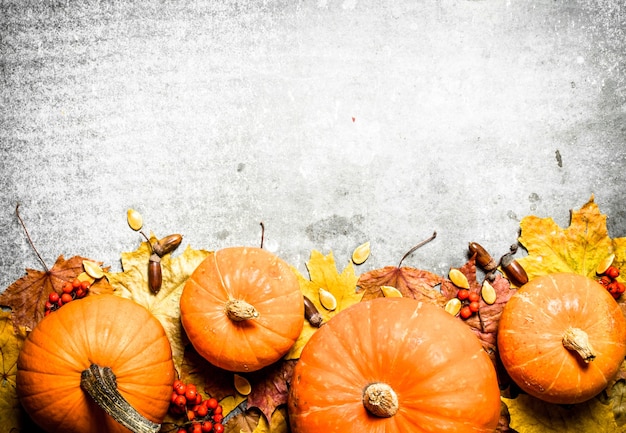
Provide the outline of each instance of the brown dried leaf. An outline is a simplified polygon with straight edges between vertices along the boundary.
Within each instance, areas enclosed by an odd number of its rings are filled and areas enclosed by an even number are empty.
[[[248,408],[256,407],[261,410],[267,420],[271,420],[272,414],[277,407],[286,403],[288,394],[288,384],[291,379],[296,360],[287,360],[272,365],[251,374],[248,378],[252,385],[252,391],[248,397]]]
[[[13,283],[0,295],[0,305],[10,307],[13,313],[13,323],[16,330],[22,326],[31,331],[44,316],[45,305],[51,292],[62,293],[62,287],[65,282],[72,282],[83,270],[83,260],[91,260],[79,256],[75,256],[66,261],[61,254],[50,271],[26,269],[26,275]],[[95,281],[90,289],[90,293],[112,293],[112,288],[105,278]]]
[[[364,293],[363,300],[366,300],[384,296],[381,289],[382,286],[389,286],[394,287],[400,291],[404,297],[408,297],[429,302],[443,307],[447,299],[435,287],[442,283],[443,279],[439,276],[428,271],[407,267],[388,266],[383,268],[370,271],[363,274],[359,277],[357,284]]]

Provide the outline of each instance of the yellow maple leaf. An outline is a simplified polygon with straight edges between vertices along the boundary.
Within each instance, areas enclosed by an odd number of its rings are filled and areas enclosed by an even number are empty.
[[[622,428],[617,425],[614,419],[611,405],[604,404],[595,398],[583,403],[567,406],[546,403],[523,393],[514,399],[502,398],[508,408],[511,420],[509,426],[520,433],[588,433],[592,432],[613,433],[623,432]]]
[[[562,229],[551,217],[543,218],[532,216],[524,217],[520,224],[521,228],[520,243],[528,250],[528,255],[517,260],[527,273],[530,279],[542,275],[559,272],[571,272],[587,276],[592,278],[596,277],[596,269],[598,264],[612,254],[616,256],[614,263],[619,266],[626,264],[626,238],[613,239],[609,237],[606,225],[606,215],[601,213],[592,196],[590,200],[578,211],[571,211],[571,219],[569,227]]]
[[[121,257],[123,272],[105,274],[114,290],[114,294],[122,297],[131,299],[148,309],[160,322],[164,328],[171,344],[174,363],[179,373],[184,355],[184,346],[182,326],[180,322],[180,297],[186,281],[196,268],[211,252],[193,249],[188,246],[179,256],[173,257],[168,253],[161,258],[162,284],[160,291],[155,295],[149,290],[148,281],[148,266],[151,250],[147,242],[143,242],[135,252],[122,252]]]
[[[355,273],[352,263],[348,263],[341,273],[338,273],[334,257],[332,252],[325,256],[321,252],[313,250],[307,265],[310,279],[308,279],[295,270],[294,271],[298,277],[302,293],[312,301],[321,315],[325,322],[344,309],[361,301],[364,292],[357,292],[357,284],[358,278]],[[299,338],[285,357],[287,359],[298,359],[302,349],[317,328],[312,327],[306,320]],[[326,290],[332,294],[337,302],[336,308],[331,311],[323,307],[320,301],[320,289]]]
[[[16,333],[13,325],[10,312],[0,312],[0,350],[2,365],[0,384],[0,425],[7,431],[20,431],[24,414],[19,403],[16,390],[17,359],[27,333],[22,326]]]

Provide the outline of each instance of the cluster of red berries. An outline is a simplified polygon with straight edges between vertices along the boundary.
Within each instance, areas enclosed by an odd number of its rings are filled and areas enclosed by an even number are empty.
[[[619,269],[614,266],[609,266],[603,274],[602,273],[598,282],[605,287],[614,298],[617,299],[624,293],[626,289],[626,285],[624,283],[617,281],[617,277],[619,277],[620,273]]]
[[[196,386],[192,383],[186,384],[178,379],[174,381],[170,407],[170,413],[175,416],[185,416],[187,420],[185,426],[181,426],[176,433],[224,433],[222,407],[217,400],[214,398],[203,399],[201,395],[197,390]]]
[[[72,282],[66,281],[62,288],[62,293],[60,294],[55,291],[51,292],[45,305],[45,314],[46,316],[59,308],[63,305],[73,300],[85,297],[88,293],[89,289],[91,285],[89,281],[82,281],[77,278],[75,278]]]
[[[478,312],[480,305],[480,296],[478,293],[470,291],[469,289],[462,288],[457,291],[457,298],[462,302],[462,306],[458,314],[464,319],[466,319],[470,317],[474,314]]]

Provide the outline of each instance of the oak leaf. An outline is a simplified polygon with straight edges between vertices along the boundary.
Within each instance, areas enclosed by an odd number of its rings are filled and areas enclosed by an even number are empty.
[[[179,372],[183,360],[185,345],[184,334],[180,320],[180,309],[179,305],[180,297],[186,281],[200,263],[211,253],[207,251],[193,249],[189,246],[175,258],[168,253],[161,258],[162,284],[160,291],[156,294],[151,292],[148,285],[148,266],[151,249],[147,242],[142,242],[135,252],[125,252],[121,253],[122,272],[105,274],[114,290],[114,294],[122,297],[131,299],[148,309],[159,321],[164,328],[170,342],[174,363]]]
[[[61,255],[57,259],[53,267],[45,271],[30,269],[26,269],[26,275],[11,284],[0,296],[0,305],[10,307],[13,313],[13,323],[16,330],[22,326],[31,331],[44,316],[45,305],[51,292],[62,293],[62,288],[65,282],[71,282],[84,271],[83,260],[91,260],[79,256],[75,256],[67,260]],[[90,288],[90,293],[98,294],[112,292],[111,285],[103,278],[94,282]]]
[[[2,364],[0,366],[0,425],[7,431],[19,431],[23,426],[23,422],[25,415],[18,400],[16,389],[17,359],[25,338],[26,338],[26,330],[22,327],[16,331],[11,320],[11,313],[7,312],[0,312],[0,352]]]
[[[303,276],[295,269],[302,293],[313,302],[325,322],[344,309],[361,301],[364,293],[357,291],[357,278],[352,263],[348,263],[341,273],[338,273],[334,257],[332,252],[325,256],[318,251],[313,250],[309,260],[306,264],[310,279]],[[304,327],[298,339],[284,359],[298,359],[302,349],[317,328],[312,327],[308,322],[304,320]],[[331,311],[324,308],[320,301],[320,288],[330,292],[335,298],[337,302],[336,308]]]
[[[606,225],[606,215],[601,213],[593,197],[577,211],[570,211],[570,225],[564,229],[557,225],[551,217],[541,218],[534,216],[528,216],[523,218],[520,224],[521,230],[519,241],[528,252],[527,256],[517,259],[528,275],[529,279],[548,274],[560,272],[570,272],[595,278],[597,265],[613,253],[616,257],[614,262],[618,267],[626,265],[626,238],[610,239]]]
[[[428,302],[441,306],[445,305],[445,297],[435,287],[441,284],[443,280],[442,277],[428,271],[418,269],[409,267],[402,267],[389,266],[377,269],[365,273],[360,276],[357,284],[360,289],[364,291],[363,300],[371,299],[384,296],[381,287],[386,286],[394,287],[399,290],[404,297],[409,297]]]
[[[618,426],[614,419],[611,405],[602,403],[599,399],[595,398],[583,403],[566,406],[547,403],[523,393],[514,399],[502,398],[508,408],[510,415],[510,427],[521,433],[587,433],[591,432],[614,433],[624,432],[623,428]]]

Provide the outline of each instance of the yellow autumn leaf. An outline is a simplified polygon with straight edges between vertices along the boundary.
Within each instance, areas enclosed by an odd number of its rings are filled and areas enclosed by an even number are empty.
[[[569,406],[565,406],[547,403],[527,395],[523,394],[514,399],[502,398],[508,408],[510,416],[510,427],[520,433],[588,433],[592,432],[613,433],[624,432],[622,428],[617,425],[614,419],[611,405],[604,404],[595,398],[583,403]]]
[[[521,222],[521,234],[519,240],[528,252],[527,256],[517,259],[520,265],[524,268],[530,279],[543,275],[559,272],[571,272],[595,278],[597,265],[611,254],[615,254],[615,264],[619,267],[626,263],[626,238],[613,239],[609,237],[606,225],[606,215],[601,213],[592,196],[590,200],[580,209],[576,211],[571,211],[570,225],[563,230],[551,217],[543,218],[532,216],[524,217]]]
[[[26,335],[25,329],[21,327],[19,332],[15,332],[10,312],[0,312],[0,351],[2,364],[1,367],[2,378],[0,381],[0,424],[5,431],[21,431],[24,414],[19,403],[16,391],[16,383],[17,359]]]
[[[351,262],[339,274],[332,252],[325,256],[318,251],[313,250],[307,265],[310,279],[303,276],[295,269],[302,293],[312,301],[320,313],[325,322],[344,309],[361,301],[364,292],[357,292],[357,284],[358,278],[355,274],[354,268]],[[312,327],[306,322],[298,339],[284,359],[298,359],[302,349],[317,328]],[[320,299],[320,289],[330,293],[336,299],[336,306],[332,311],[324,308]]]
[[[162,284],[160,291],[156,294],[151,293],[148,284],[148,264],[151,250],[147,242],[143,242],[135,252],[122,252],[121,257],[123,272],[105,274],[114,290],[114,294],[122,297],[131,299],[148,309],[162,324],[169,339],[176,368],[180,373],[180,368],[184,354],[183,330],[180,321],[180,309],[179,304],[181,293],[188,278],[196,268],[211,252],[192,249],[188,246],[180,255],[173,257],[168,254],[161,258]]]

